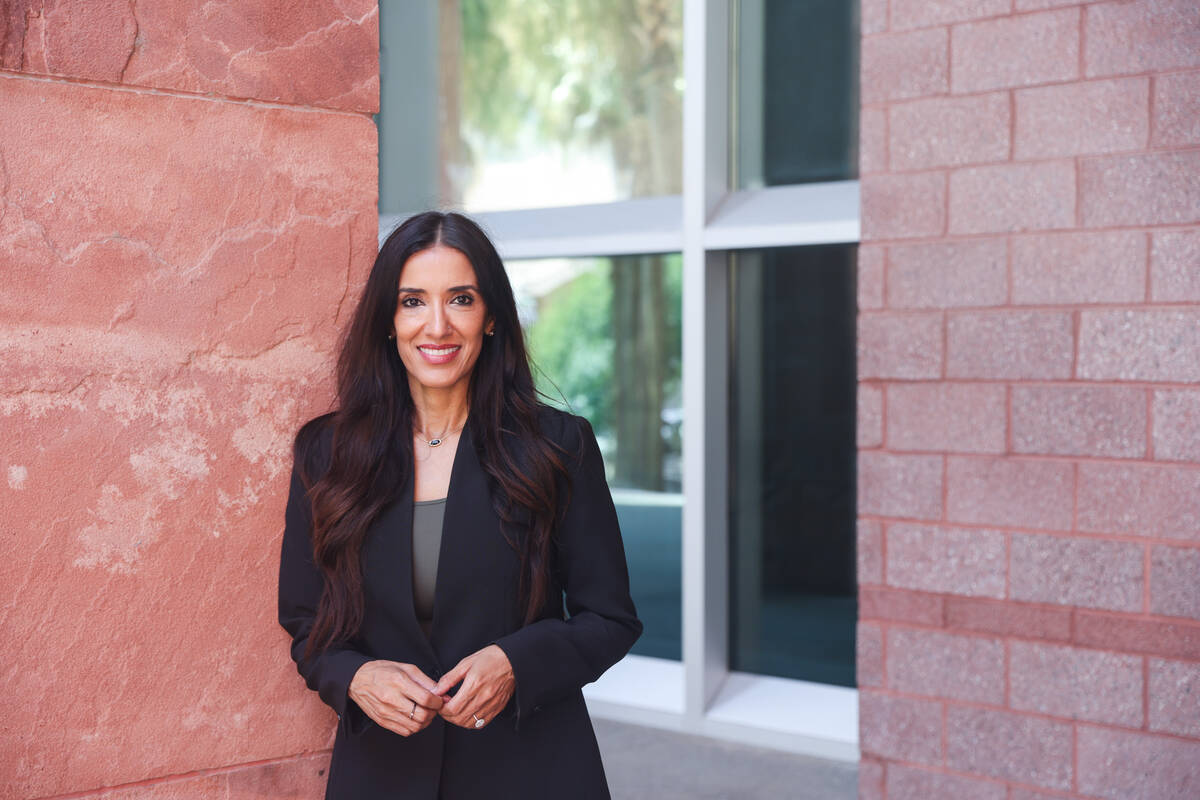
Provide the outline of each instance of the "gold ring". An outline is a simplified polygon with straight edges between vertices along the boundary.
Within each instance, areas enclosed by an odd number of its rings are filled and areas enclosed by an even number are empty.
[[[474,726],[476,729],[481,728],[485,725],[485,720],[480,718],[474,714],[471,714],[475,720],[475,724]]]

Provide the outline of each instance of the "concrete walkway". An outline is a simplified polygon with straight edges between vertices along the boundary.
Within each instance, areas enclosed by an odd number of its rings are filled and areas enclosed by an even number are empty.
[[[853,764],[796,755],[739,744],[593,718],[613,800],[854,800],[857,796],[857,767]]]

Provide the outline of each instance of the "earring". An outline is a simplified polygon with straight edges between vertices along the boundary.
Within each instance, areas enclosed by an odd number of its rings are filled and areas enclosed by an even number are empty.
[[[394,333],[390,333],[387,337],[388,340],[393,340],[395,339],[395,335]]]
[[[494,330],[489,330],[491,331],[485,331],[485,335],[490,337],[494,335]]]

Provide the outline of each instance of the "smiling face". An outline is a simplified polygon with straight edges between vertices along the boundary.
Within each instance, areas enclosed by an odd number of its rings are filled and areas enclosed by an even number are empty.
[[[398,302],[393,321],[396,347],[408,374],[410,389],[415,397],[423,389],[466,389],[483,345],[485,331],[493,325],[478,288],[475,271],[467,257],[460,251],[441,245],[413,254],[405,263],[400,273]]]

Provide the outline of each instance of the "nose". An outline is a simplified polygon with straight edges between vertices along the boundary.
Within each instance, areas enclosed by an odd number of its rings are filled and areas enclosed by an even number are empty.
[[[431,305],[432,311],[427,326],[429,335],[436,337],[441,337],[446,335],[449,331],[449,322],[447,317],[445,308],[439,302]]]

